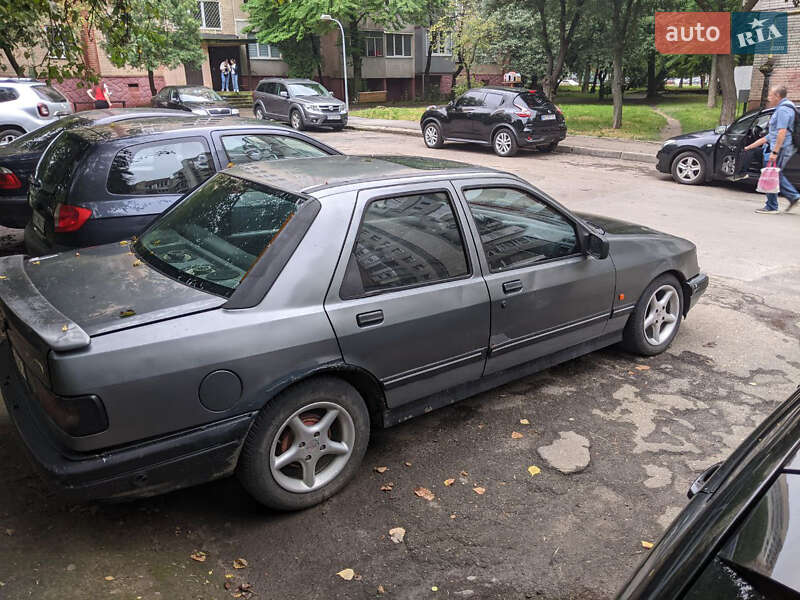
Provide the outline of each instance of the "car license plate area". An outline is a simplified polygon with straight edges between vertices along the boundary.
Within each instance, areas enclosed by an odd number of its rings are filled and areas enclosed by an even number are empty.
[[[45,236],[45,218],[39,213],[33,210],[32,217],[32,223],[35,230],[43,237]]]
[[[541,120],[546,121],[550,120],[554,120],[556,119],[556,115],[552,114],[546,114],[541,116]]]
[[[328,120],[337,120],[335,121],[341,120],[341,116],[337,114],[338,115],[327,115],[326,118]]]

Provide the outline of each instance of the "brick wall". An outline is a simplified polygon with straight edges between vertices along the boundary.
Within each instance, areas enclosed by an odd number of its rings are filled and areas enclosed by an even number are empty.
[[[753,10],[762,11],[780,10],[789,12],[788,19],[788,54],[773,56],[774,69],[770,78],[770,85],[785,85],[788,89],[788,97],[796,102],[800,102],[800,14],[795,10],[790,10],[793,6],[783,0],[760,0]],[[756,108],[760,101],[764,77],[758,68],[770,57],[766,55],[755,55],[749,102],[749,108]]]
[[[121,101],[125,101],[126,107],[149,106],[151,97],[149,83],[147,76],[131,77],[102,77],[102,81],[109,87],[113,107],[122,107]],[[62,93],[71,102],[76,106],[77,110],[87,110],[94,107],[86,92],[87,88],[85,82],[82,86],[79,79],[68,79],[61,83],[55,82],[51,84]],[[155,76],[156,89],[159,89],[165,85],[164,76]]]

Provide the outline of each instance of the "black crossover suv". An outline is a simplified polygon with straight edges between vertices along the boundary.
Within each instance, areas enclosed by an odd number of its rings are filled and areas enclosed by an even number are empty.
[[[520,147],[534,147],[544,151],[552,151],[566,136],[567,127],[562,112],[539,90],[488,86],[470,90],[456,100],[445,106],[431,106],[423,113],[420,122],[425,143],[429,148],[441,148],[444,142],[467,142],[491,145],[497,155],[504,157],[513,156]]]

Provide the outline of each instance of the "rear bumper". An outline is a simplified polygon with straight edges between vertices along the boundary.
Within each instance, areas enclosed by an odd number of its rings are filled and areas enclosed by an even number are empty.
[[[683,283],[684,299],[684,317],[688,312],[694,306],[702,295],[706,290],[709,284],[709,279],[707,275],[702,272]]]
[[[20,196],[0,196],[0,225],[11,228],[24,228],[26,224],[30,219],[31,211],[27,196],[22,195]]]
[[[535,127],[530,131],[526,131],[518,132],[517,137],[519,146],[545,146],[554,143],[558,143],[566,138],[567,130],[565,125],[563,128],[554,129],[550,129],[542,131],[537,131]]]
[[[28,393],[18,374],[11,358],[8,343],[4,341],[0,347],[0,373],[3,383],[0,388],[10,418],[34,465],[51,487],[67,498],[74,500],[107,499],[120,499],[149,496],[205,482],[231,474],[235,469],[241,448],[255,413],[249,413],[192,429],[92,454],[71,453],[58,447],[55,438],[33,398]]]

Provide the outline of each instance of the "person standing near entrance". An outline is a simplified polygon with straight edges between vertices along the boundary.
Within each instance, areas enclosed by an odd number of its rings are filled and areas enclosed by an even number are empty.
[[[231,89],[235,92],[239,92],[239,87],[238,80],[239,74],[238,70],[239,68],[236,59],[232,58],[229,65],[231,81]]]
[[[220,63],[219,67],[221,78],[221,91],[228,91],[229,85],[229,81],[230,67],[227,59],[225,59]]]
[[[792,135],[797,114],[795,106],[787,97],[787,89],[784,85],[771,87],[768,98],[769,106],[776,107],[769,122],[767,135],[744,147],[743,159],[737,171],[736,179],[746,176],[746,170],[753,160],[755,150],[763,146],[763,162],[764,166],[771,162],[781,169],[780,176],[780,195],[784,196],[789,202],[788,210],[794,209],[800,199],[800,194],[784,174],[785,167],[789,162],[797,150],[796,145],[799,140],[794,140]],[[766,205],[754,212],[761,214],[775,214],[779,213],[778,194],[767,194]]]
[[[104,82],[99,82],[93,86],[91,90],[86,90],[87,94],[94,103],[94,109],[106,109],[110,107],[110,98],[111,94]]]

